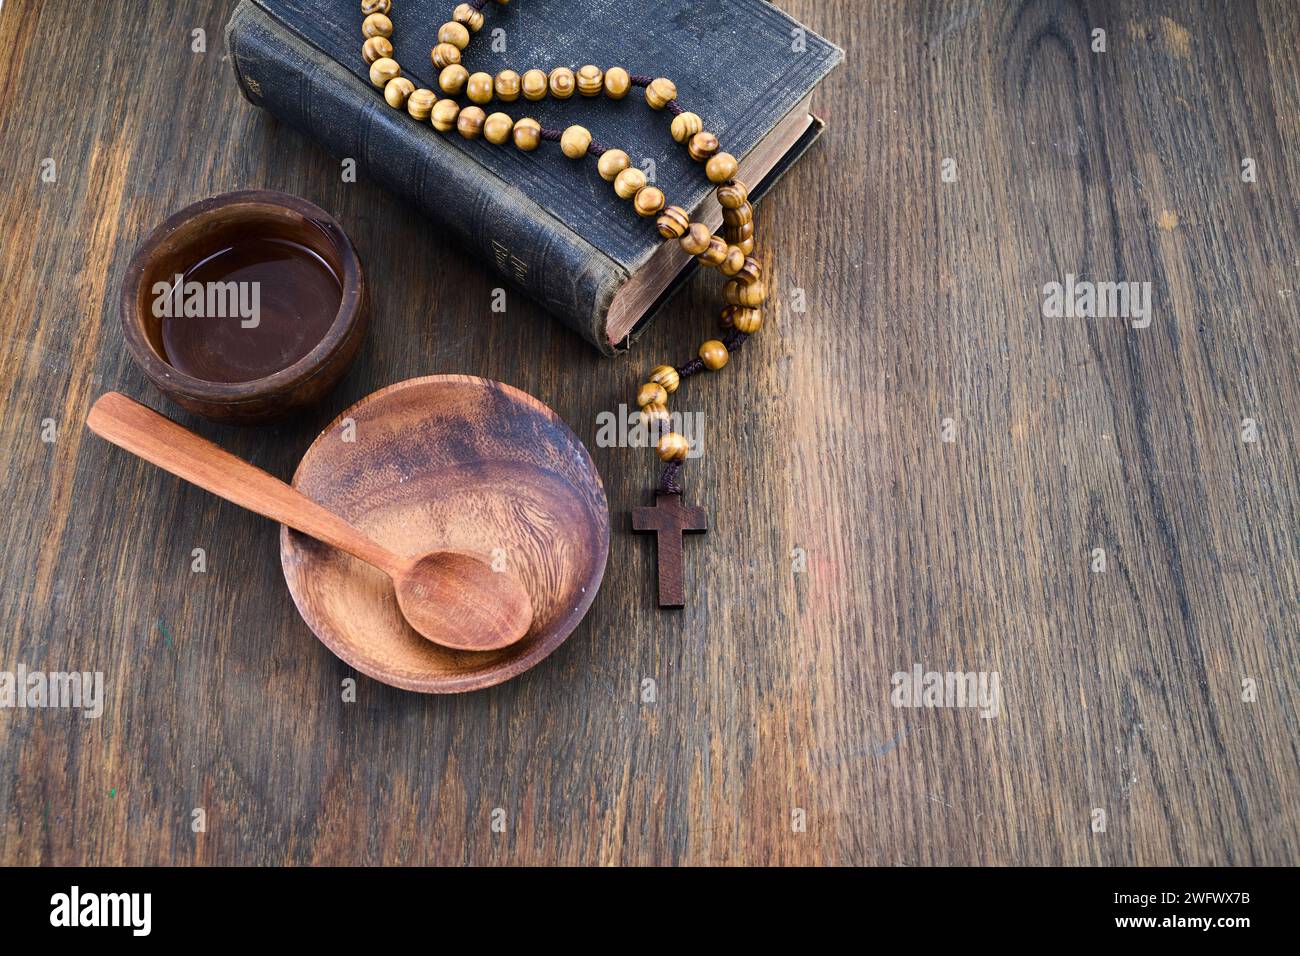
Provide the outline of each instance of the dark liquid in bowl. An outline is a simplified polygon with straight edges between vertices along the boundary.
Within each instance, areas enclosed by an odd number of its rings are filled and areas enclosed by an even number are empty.
[[[260,379],[291,365],[309,353],[325,336],[336,317],[342,298],[340,279],[321,257],[304,245],[278,238],[241,238],[187,269],[178,292],[171,276],[166,309],[159,322],[166,361],[179,371],[209,382],[234,383]]]

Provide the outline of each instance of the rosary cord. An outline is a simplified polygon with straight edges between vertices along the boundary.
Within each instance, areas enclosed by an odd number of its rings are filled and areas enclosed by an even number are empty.
[[[666,464],[656,487],[656,494],[665,494],[678,495],[682,494],[682,488],[677,478],[682,465],[682,460],[675,460]]]

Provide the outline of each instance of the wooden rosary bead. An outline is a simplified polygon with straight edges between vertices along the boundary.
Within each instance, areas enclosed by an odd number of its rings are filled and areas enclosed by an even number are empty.
[[[378,88],[383,88],[392,79],[401,75],[400,65],[394,60],[386,57],[378,59],[371,64],[369,74],[372,84]]]
[[[519,73],[508,69],[499,72],[495,77],[494,86],[497,98],[504,102],[513,102],[518,99],[521,89],[521,83]]]
[[[754,230],[754,225],[752,221],[741,225],[724,225],[723,235],[732,244],[738,244],[743,240],[752,238]]]
[[[635,195],[633,201],[634,210],[639,215],[643,217],[655,216],[662,210],[665,204],[665,194],[658,188],[650,184],[640,189]]]
[[[668,406],[663,403],[651,403],[642,407],[639,414],[639,420],[643,427],[652,428],[670,421],[671,416]]]
[[[442,68],[439,74],[439,85],[442,91],[449,96],[457,96],[464,90],[469,78],[469,72],[463,65],[456,63]]]
[[[762,267],[758,260],[747,256],[745,259],[742,267],[734,278],[743,286],[751,285],[761,279],[762,275]]]
[[[368,64],[373,64],[377,59],[391,57],[393,50],[391,42],[385,37],[375,36],[366,40],[363,45],[362,53],[364,61]]]
[[[434,105],[431,111],[431,123],[435,129],[441,132],[447,132],[455,128],[460,109],[459,105],[454,99],[439,99]]]
[[[650,404],[662,404],[667,402],[668,393],[664,387],[654,382],[648,382],[642,385],[637,395],[637,405],[643,407]]]
[[[538,148],[541,141],[540,133],[541,129],[540,124],[535,119],[526,117],[515,122],[512,136],[516,147],[522,151],[532,151]]]
[[[738,162],[732,154],[725,152],[719,152],[709,158],[706,164],[706,174],[711,182],[720,184],[732,180],[738,168]]]
[[[731,316],[732,326],[739,331],[749,334],[757,332],[763,325],[763,317],[760,309],[747,307],[736,307]]]
[[[548,79],[549,92],[554,98],[562,100],[571,98],[576,88],[576,81],[573,71],[566,67],[556,67],[551,72]]]
[[[708,247],[696,257],[703,265],[711,267],[718,267],[725,261],[728,247],[724,240],[717,236],[710,236]]]
[[[751,224],[743,226],[723,226],[723,238],[727,240],[727,246],[734,246],[746,255],[754,251],[754,225],[752,221]]]
[[[460,111],[456,121],[457,130],[465,139],[476,139],[481,135],[486,118],[484,111],[479,106],[467,106]]]
[[[361,5],[361,10],[363,14],[368,15],[378,13],[386,15],[390,13],[391,9],[391,0],[362,0]]]
[[[383,13],[373,13],[366,16],[362,24],[362,32],[364,37],[369,38],[380,36],[387,38],[391,38],[393,31],[393,25],[391,19]]]
[[[484,15],[468,3],[460,3],[454,8],[452,16],[453,20],[464,25],[472,32],[478,32],[484,24]]]
[[[743,255],[748,256],[749,252],[744,247],[747,239],[752,246],[752,239],[746,236],[739,234],[739,230],[750,227],[725,227],[722,234],[729,246],[733,246],[741,251]]]
[[[747,201],[738,207],[734,208],[723,208],[723,220],[725,224],[732,226],[738,226],[751,223],[753,219],[753,210],[751,205]]]
[[[741,181],[735,179],[718,187],[716,194],[720,204],[725,210],[732,209],[737,209],[746,204],[748,200],[748,191],[746,185]]]
[[[619,173],[630,166],[630,158],[625,151],[618,149],[609,149],[599,157],[597,165],[598,172],[605,181],[613,182]]]
[[[734,314],[742,307],[731,305],[724,307],[720,314],[720,324],[723,328],[728,330],[733,328]]]
[[[609,99],[620,100],[626,96],[631,86],[630,72],[621,67],[611,67],[604,73],[604,92]]]
[[[431,49],[430,57],[435,69],[441,70],[450,65],[460,63],[461,57],[461,50],[450,43],[439,43]]]
[[[674,140],[679,143],[685,143],[693,136],[703,130],[703,124],[701,118],[693,112],[684,112],[674,117],[670,126],[670,132]]]
[[[471,102],[481,105],[489,103],[493,99],[494,82],[492,76],[485,72],[480,71],[471,74],[467,79],[465,91],[467,97]]]
[[[717,137],[711,132],[704,131],[695,134],[688,142],[688,153],[695,161],[704,161],[716,153],[720,147]]]
[[[729,359],[729,353],[724,343],[718,340],[706,340],[700,347],[698,353],[706,368],[712,371],[719,370],[725,366]]]
[[[546,97],[548,86],[548,79],[546,73],[539,69],[530,69],[525,72],[521,79],[521,89],[526,100],[533,101],[538,101]]]
[[[680,375],[675,367],[668,365],[660,365],[652,369],[647,381],[660,385],[669,394],[675,392],[680,382]]]
[[[692,222],[683,236],[679,239],[681,248],[686,252],[692,255],[698,255],[704,252],[709,246],[712,234],[707,225],[699,222]]]
[[[685,458],[689,450],[689,445],[686,438],[677,432],[669,432],[660,437],[657,447],[658,454],[662,461],[680,460]]]
[[[743,226],[724,226],[723,234],[730,244],[742,247],[747,243],[753,247],[754,224],[750,223]],[[752,250],[746,251],[746,256],[750,254]]]
[[[586,128],[579,125],[571,125],[565,129],[562,134],[560,143],[561,149],[565,156],[572,159],[580,159],[585,156],[592,139],[591,134]]]
[[[619,172],[614,181],[614,189],[619,198],[626,199],[631,199],[647,184],[646,174],[640,169],[635,167],[629,167]]]
[[[724,260],[719,266],[719,271],[724,275],[730,277],[734,276],[744,267],[746,255],[738,246],[728,244]]]
[[[724,298],[729,304],[750,307],[759,307],[766,299],[766,288],[764,283],[760,280],[747,284],[743,284],[735,278],[724,284]]]
[[[599,95],[602,91],[604,83],[604,75],[602,70],[594,65],[589,64],[583,66],[577,71],[576,78],[577,89],[580,95],[586,97],[593,97]]]
[[[653,80],[647,85],[645,96],[646,102],[652,109],[661,110],[678,95],[675,83],[665,78],[661,77]]]
[[[499,145],[505,143],[510,139],[514,123],[513,119],[507,114],[503,112],[495,112],[488,116],[484,122],[483,135],[488,142]]]
[[[470,35],[468,30],[463,24],[453,21],[449,21],[440,27],[437,36],[438,43],[448,43],[463,51],[469,45]]]
[[[428,120],[431,114],[432,108],[436,100],[436,95],[432,90],[421,88],[413,91],[407,99],[406,108],[409,115],[414,119],[421,122]]]
[[[659,234],[666,239],[679,239],[689,227],[690,222],[685,210],[677,206],[670,206],[663,210],[663,214],[657,219],[656,224]]]
[[[415,88],[413,83],[405,77],[400,76],[390,80],[384,87],[384,97],[389,106],[395,109],[401,109]]]

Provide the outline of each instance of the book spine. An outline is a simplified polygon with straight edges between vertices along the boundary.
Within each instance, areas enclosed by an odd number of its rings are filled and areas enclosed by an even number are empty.
[[[463,157],[435,132],[413,130],[408,116],[388,107],[381,96],[251,2],[242,0],[230,17],[225,30],[226,47],[244,97],[315,140],[338,159],[355,159],[358,169],[414,205],[502,274],[507,282],[535,300],[607,355],[615,352],[605,335],[606,315],[615,291],[629,277],[621,266],[551,216],[515,187]]]

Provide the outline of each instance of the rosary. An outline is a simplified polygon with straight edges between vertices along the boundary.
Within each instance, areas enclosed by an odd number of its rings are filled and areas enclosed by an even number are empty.
[[[718,371],[764,321],[760,308],[767,296],[760,263],[754,258],[753,215],[746,184],[734,178],[738,164],[734,156],[721,150],[717,135],[704,130],[701,117],[678,104],[676,85],[668,79],[630,73],[622,67],[538,70],[470,73],[459,61],[472,36],[482,28],[487,0],[471,0],[456,5],[451,20],[440,27],[431,55],[445,99],[428,89],[417,89],[393,58],[391,0],[362,0],[363,55],[372,85],[381,89],[388,105],[444,133],[455,129],[465,139],[483,138],[497,146],[512,141],[520,151],[534,151],[542,141],[558,142],[565,157],[575,160],[594,155],[600,176],[643,217],[656,216],[658,234],[727,277],[721,321],[725,337],[704,342],[693,359],[680,366],[658,365],[636,394],[642,425],[658,435],[657,452],[665,467],[655,490],[655,506],[633,508],[633,530],[657,535],[659,606],[684,607],[682,534],[708,530],[703,508],[683,506],[678,475],[689,448],[687,438],[671,429],[668,397],[684,379],[703,370]],[[482,106],[494,101],[569,99],[574,95],[623,99],[632,87],[643,88],[647,106],[672,113],[670,131],[674,141],[684,144],[691,158],[703,163],[724,213],[723,237],[714,236],[707,224],[691,221],[683,208],[666,204],[665,196],[631,160],[626,152],[600,144],[579,124],[562,130],[543,127],[528,116],[517,120],[502,111],[486,114]],[[455,97],[463,94],[472,104],[462,107]]]

